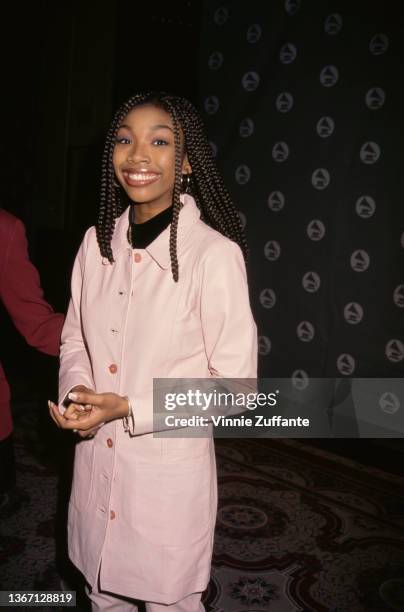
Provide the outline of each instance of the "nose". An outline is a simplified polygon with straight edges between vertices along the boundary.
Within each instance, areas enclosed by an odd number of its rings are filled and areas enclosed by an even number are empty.
[[[150,162],[150,158],[148,153],[145,147],[142,143],[133,143],[132,147],[128,150],[127,159],[128,163]]]

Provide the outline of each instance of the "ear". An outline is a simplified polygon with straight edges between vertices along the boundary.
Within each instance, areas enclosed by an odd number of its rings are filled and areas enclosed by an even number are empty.
[[[182,174],[190,174],[192,173],[192,169],[190,164],[188,158],[187,154],[185,154],[182,163]]]

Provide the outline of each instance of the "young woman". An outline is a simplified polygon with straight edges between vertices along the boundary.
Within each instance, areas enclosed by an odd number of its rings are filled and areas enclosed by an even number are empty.
[[[146,601],[146,611],[194,612],[204,610],[200,597],[209,581],[217,503],[217,480],[213,437],[189,437],[185,428],[182,437],[158,437],[152,434],[158,428],[153,418],[153,378],[256,378],[256,328],[250,309],[244,261],[246,245],[238,215],[219,174],[199,115],[189,101],[162,93],[135,95],[118,110],[108,133],[103,160],[101,203],[97,225],[87,231],[77,256],[72,277],[72,296],[62,336],[59,407],[50,402],[50,414],[60,428],[76,430],[83,439],[77,444],[68,525],[70,558],[86,577],[93,610],[138,610],[133,599]]]

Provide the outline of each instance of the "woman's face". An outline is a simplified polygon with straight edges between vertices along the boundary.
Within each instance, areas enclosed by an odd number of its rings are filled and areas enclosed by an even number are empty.
[[[113,155],[113,165],[116,177],[120,184],[131,200],[139,204],[148,204],[156,214],[171,205],[174,185],[175,169],[175,151],[173,127],[170,115],[162,109],[149,105],[136,107],[130,111],[123,120],[118,130]],[[182,170],[185,174],[191,170],[186,155],[183,155]]]

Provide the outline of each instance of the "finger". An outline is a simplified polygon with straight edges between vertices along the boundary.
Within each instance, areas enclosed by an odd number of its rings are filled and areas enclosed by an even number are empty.
[[[70,403],[63,415],[66,419],[75,419],[79,418],[80,414],[89,410],[88,409],[87,407],[88,405],[84,406],[80,404]]]
[[[52,409],[50,405],[50,403],[48,400],[48,407],[50,415],[52,419],[56,424],[59,428],[60,426],[56,418],[53,413]]]
[[[79,392],[75,391],[68,394],[68,398],[73,402],[85,405],[85,404],[89,404],[97,406],[101,405],[103,400],[100,394],[85,392]]]
[[[49,400],[48,403],[49,408],[51,416],[60,428],[61,427],[63,426],[63,416],[60,414],[58,406],[53,403],[53,402]]]
[[[49,406],[52,413],[55,418],[58,425],[63,429],[73,430],[73,429],[77,428],[77,421],[76,421],[72,419],[68,420],[66,419],[60,414],[58,406],[52,403],[54,402],[49,402]]]

